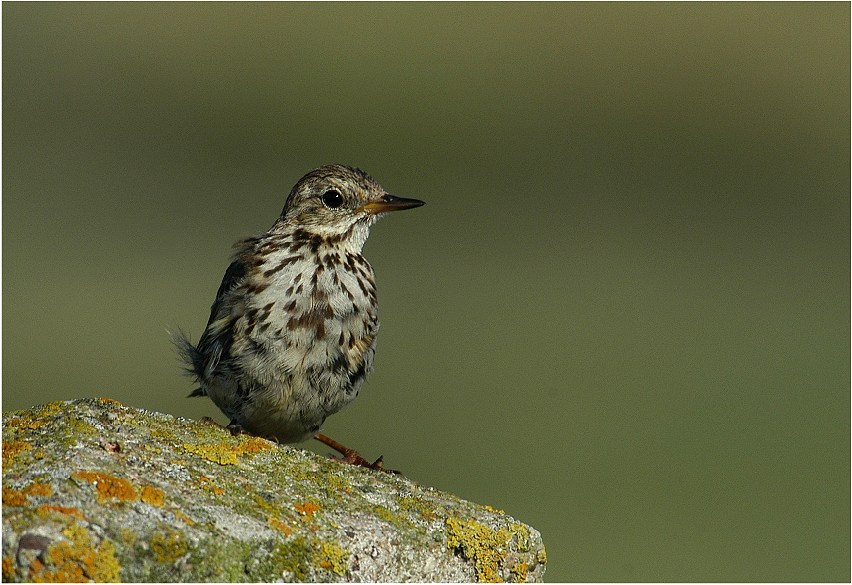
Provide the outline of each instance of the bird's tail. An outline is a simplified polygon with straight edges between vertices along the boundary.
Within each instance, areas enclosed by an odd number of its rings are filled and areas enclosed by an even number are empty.
[[[184,369],[187,374],[200,381],[204,369],[203,358],[202,354],[182,330],[178,329],[169,331],[169,335],[181,361],[185,364]],[[194,390],[188,395],[189,397],[202,396],[206,396],[206,392],[200,387]]]

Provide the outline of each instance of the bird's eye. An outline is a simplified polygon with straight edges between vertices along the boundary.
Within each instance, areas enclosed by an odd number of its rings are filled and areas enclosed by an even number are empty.
[[[331,209],[335,209],[339,207],[343,204],[343,198],[340,192],[336,190],[328,190],[323,194],[322,199],[324,204]]]

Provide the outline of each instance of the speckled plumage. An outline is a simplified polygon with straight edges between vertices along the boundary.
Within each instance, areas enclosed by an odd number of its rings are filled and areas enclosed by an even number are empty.
[[[365,172],[336,164],[312,170],[292,188],[280,217],[266,233],[241,241],[215,298],[208,324],[196,346],[180,334],[175,337],[176,346],[201,386],[191,395],[208,395],[235,425],[251,433],[289,443],[306,440],[318,432],[325,419],[354,400],[367,374],[371,371],[379,326],[373,268],[360,253],[371,226],[383,213],[422,205],[422,201],[393,197]]]

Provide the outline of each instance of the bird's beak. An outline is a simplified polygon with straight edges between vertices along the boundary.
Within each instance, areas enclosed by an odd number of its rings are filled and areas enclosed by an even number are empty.
[[[380,200],[371,202],[362,206],[362,210],[372,214],[378,214],[418,207],[424,205],[423,201],[417,199],[397,197],[386,193]]]

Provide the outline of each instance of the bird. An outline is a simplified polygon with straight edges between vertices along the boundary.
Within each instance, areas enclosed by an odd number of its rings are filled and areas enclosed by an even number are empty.
[[[381,458],[371,464],[353,450],[319,432],[326,418],[350,404],[358,395],[366,377],[372,371],[379,325],[374,269],[361,252],[373,224],[386,213],[420,207],[424,201],[391,195],[372,177],[360,169],[334,163],[317,168],[304,175],[290,191],[281,214],[266,232],[235,243],[235,253],[213,301],[205,330],[194,345],[180,329],[171,336],[187,372],[199,383],[189,396],[208,396],[230,421],[228,427],[233,433],[244,432],[285,443],[300,443],[313,437],[343,454],[346,462],[381,469]]]

